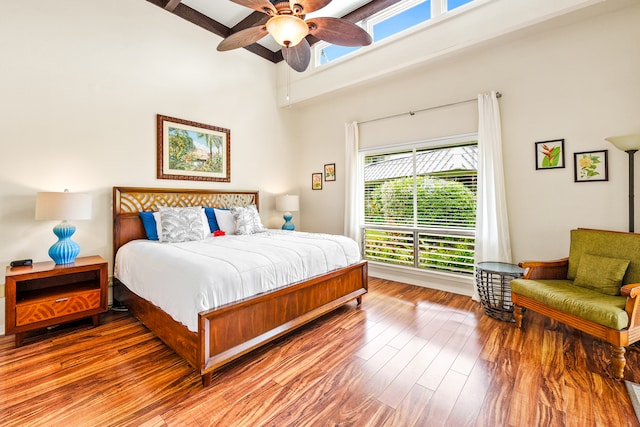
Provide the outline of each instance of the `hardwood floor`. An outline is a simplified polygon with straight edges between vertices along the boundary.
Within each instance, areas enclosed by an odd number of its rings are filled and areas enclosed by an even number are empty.
[[[594,339],[528,311],[525,315],[525,332],[518,331],[513,324],[486,317],[478,304],[463,296],[372,278],[369,291],[359,309],[354,302],[248,355],[215,373],[212,387],[202,388],[199,375],[126,312],[103,314],[101,326],[94,328],[88,322],[72,327],[60,327],[37,336],[26,337],[24,347],[13,349],[13,336],[0,337],[0,426],[96,426],[100,425],[171,426],[335,426],[639,426],[624,384],[605,376],[607,347]],[[640,383],[640,352],[633,346],[627,353],[628,363],[625,378]]]

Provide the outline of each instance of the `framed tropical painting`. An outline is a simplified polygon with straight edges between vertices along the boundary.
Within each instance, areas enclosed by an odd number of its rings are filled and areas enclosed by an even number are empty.
[[[230,130],[214,126],[161,115],[157,115],[157,179],[167,179],[230,182]]]
[[[546,169],[565,168],[564,139],[554,140],[535,142],[536,164],[536,169]]]
[[[574,153],[574,178],[575,182],[608,181],[608,150],[599,150],[601,151],[579,152]]]

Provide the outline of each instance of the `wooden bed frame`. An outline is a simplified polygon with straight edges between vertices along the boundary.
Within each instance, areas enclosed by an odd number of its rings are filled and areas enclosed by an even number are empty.
[[[367,261],[362,262],[279,289],[198,313],[198,333],[190,331],[185,326],[174,320],[160,308],[138,296],[127,288],[125,284],[114,278],[114,299],[126,306],[131,313],[201,374],[204,387],[211,384],[214,370],[262,345],[275,339],[355,299],[359,305],[362,297],[367,291]],[[123,245],[131,240],[147,238],[139,215],[139,211],[156,211],[158,206],[194,206],[223,207],[258,205],[258,192],[234,192],[211,190],[113,187],[113,255]]]

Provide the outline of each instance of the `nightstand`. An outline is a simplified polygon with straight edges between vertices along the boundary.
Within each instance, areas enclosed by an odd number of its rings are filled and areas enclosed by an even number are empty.
[[[99,315],[108,310],[108,263],[101,256],[77,257],[73,264],[56,265],[53,261],[35,263],[31,266],[7,267],[5,288],[6,306],[6,335],[15,334],[15,347],[21,346],[26,332],[91,316],[95,326],[99,325]]]

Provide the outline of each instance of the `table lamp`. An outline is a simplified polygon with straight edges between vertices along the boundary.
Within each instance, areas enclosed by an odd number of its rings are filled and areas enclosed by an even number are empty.
[[[605,139],[613,144],[617,148],[628,153],[629,159],[629,232],[634,232],[634,155],[640,148],[640,134],[633,134],[606,138]]]
[[[280,195],[276,200],[276,210],[284,212],[283,217],[285,221],[282,227],[283,230],[288,230],[293,231],[295,228],[294,224],[291,222],[292,216],[291,211],[299,211],[299,196],[295,195]]]
[[[91,199],[89,194],[81,193],[71,193],[66,190],[63,192],[38,192],[36,199],[35,220],[63,220],[53,228],[54,234],[58,237],[58,241],[49,248],[48,254],[56,264],[69,264],[74,262],[80,250],[79,245],[70,239],[76,230],[75,226],[67,222],[67,220],[85,220],[91,218]]]

